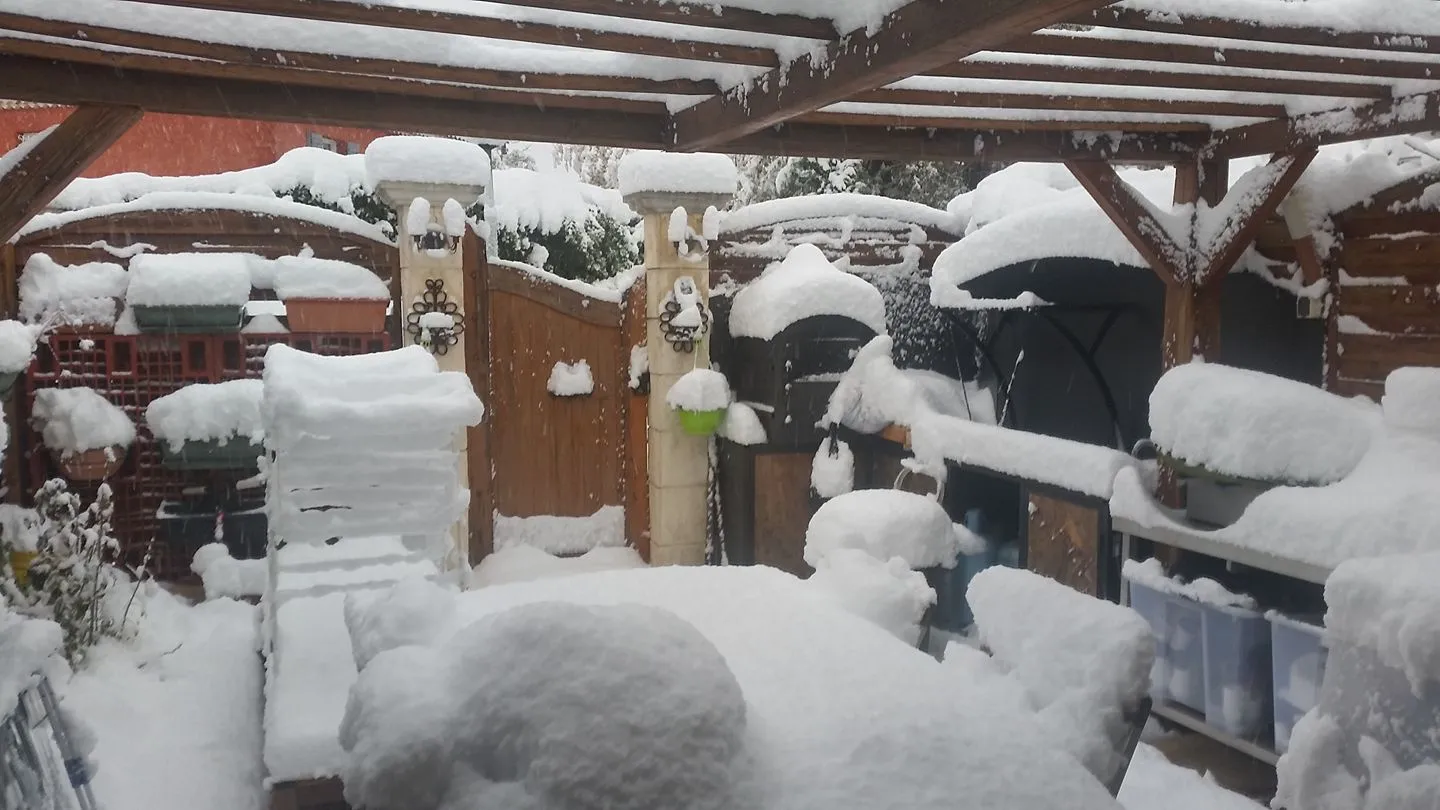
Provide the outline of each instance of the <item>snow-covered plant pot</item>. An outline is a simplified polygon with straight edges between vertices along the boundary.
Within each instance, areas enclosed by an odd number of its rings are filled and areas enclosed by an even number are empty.
[[[204,254],[142,254],[131,259],[127,300],[141,332],[180,333],[218,333],[239,331],[251,289],[251,276],[246,264],[227,256],[208,256]]]
[[[714,434],[724,422],[725,415],[732,398],[729,386],[723,374],[714,370],[701,368],[692,370],[684,375],[671,387],[666,399],[669,406],[675,410],[683,430],[692,435],[705,437]]]
[[[260,405],[263,393],[263,381],[246,379],[214,384],[193,384],[151,402],[146,411],[146,422],[152,433],[161,444],[162,464],[167,468],[189,470],[254,470],[263,451],[263,432],[261,424]]]
[[[36,392],[32,418],[46,446],[67,478],[77,481],[93,481],[106,479],[118,470],[135,438],[135,426],[123,410],[90,388],[70,388],[66,389],[44,389]]]
[[[278,258],[274,264],[274,288],[277,296],[285,305],[291,329],[296,332],[342,334],[372,334],[384,331],[386,311],[391,299],[390,289],[381,278],[365,268],[345,262],[299,256]]]
[[[0,398],[8,396],[13,390],[15,382],[30,366],[41,330],[39,326],[26,324],[12,320],[0,321]]]
[[[35,253],[27,260],[18,282],[19,302],[18,314],[21,320],[31,324],[50,323],[58,330],[74,333],[102,333],[112,331],[122,310],[129,279],[126,270],[118,264],[107,262],[94,262],[77,265],[61,265],[44,253]]]

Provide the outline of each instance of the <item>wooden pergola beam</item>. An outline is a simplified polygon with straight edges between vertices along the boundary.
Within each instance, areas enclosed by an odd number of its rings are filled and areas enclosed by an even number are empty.
[[[1101,133],[1116,127],[1123,127],[1125,132],[1134,134],[1205,135],[1213,131],[1209,124],[1195,121],[1140,121],[1118,122],[1114,120],[1074,118],[1057,120],[1042,118],[1002,117],[1005,111],[976,111],[974,115],[965,115],[962,108],[957,115],[942,114],[932,115],[909,113],[904,115],[876,112],[822,110],[796,116],[790,122],[870,128],[956,130],[980,131],[1073,132],[1088,132]]]
[[[348,2],[344,0],[124,0],[172,7],[243,13],[320,22],[345,23],[403,30],[438,32],[500,40],[759,67],[774,67],[780,63],[773,50],[748,46],[589,29],[581,27],[498,19],[479,15],[387,5]]]
[[[706,28],[824,40],[833,39],[837,33],[832,24],[825,20],[795,15],[723,6],[700,2],[673,2],[669,0],[497,0],[506,5],[609,16]]]
[[[957,0],[915,0],[887,16],[876,31],[858,31],[829,44],[821,57],[810,53],[747,83],[675,114],[671,128],[671,146],[686,151],[712,148],[846,98],[960,59],[1079,13],[1107,4],[1102,0],[987,0],[983,2],[961,2]]]
[[[747,135],[726,145],[736,153],[745,154],[895,160],[976,162],[1059,161],[1073,159],[1114,160],[1132,164],[1167,165],[1194,153],[1203,136],[1169,133],[1117,135],[1107,131],[1019,131],[1003,129],[954,129],[892,128],[791,122]]]
[[[1168,284],[1182,283],[1189,277],[1188,246],[1177,241],[1169,228],[1140,193],[1120,178],[1111,164],[1103,160],[1067,160],[1066,166],[1126,238],[1137,250],[1155,272]]]
[[[1282,120],[1270,121],[1219,131],[1205,149],[1207,155],[1224,158],[1308,149],[1330,144],[1440,129],[1440,91],[1381,100],[1364,106],[1305,114]]]
[[[1326,54],[1279,52],[1240,45],[1218,49],[1214,46],[1167,42],[1155,42],[1064,33],[1044,32],[1020,36],[992,50],[1013,55],[1039,55],[1134,61],[1169,64],[1222,65],[1230,68],[1284,71],[1330,75],[1339,74],[1390,79],[1434,80],[1440,73],[1440,60],[1388,59],[1359,54],[1352,56],[1333,56]]]
[[[1299,152],[1275,155],[1268,166],[1274,171],[1258,188],[1235,191],[1244,195],[1227,217],[1235,224],[1233,230],[1222,232],[1220,243],[1201,247],[1206,252],[1196,257],[1195,282],[1201,286],[1206,286],[1227,274],[1240,259],[1244,252],[1254,241],[1259,230],[1276,212],[1280,203],[1288,195],[1317,154],[1313,148]]]
[[[1326,97],[1383,99],[1392,95],[1389,86],[1380,83],[1306,79],[1275,75],[1235,75],[1226,73],[1114,67],[1078,67],[1070,65],[1020,62],[964,61],[925,71],[927,75],[957,78],[1023,82],[1066,83],[1139,87],[1178,88],[1227,92],[1247,92]]]
[[[1323,27],[1264,24],[1201,14],[1186,14],[1182,18],[1154,13],[1149,10],[1111,6],[1077,16],[1069,23],[1127,30],[1283,44],[1409,53],[1440,54],[1440,37],[1397,35],[1393,32],[1369,31],[1340,31]]]
[[[422,62],[341,56],[314,52],[243,47],[89,24],[71,23],[0,11],[0,29],[68,41],[77,46],[103,45],[189,57],[233,65],[373,75],[429,82],[463,83],[502,88],[639,93],[713,94],[720,90],[714,82],[685,79],[661,80],[619,76],[554,74],[449,66]],[[122,64],[129,53],[91,48],[99,56],[84,61],[103,59],[109,63]],[[21,47],[12,36],[12,53],[34,53],[45,40],[31,40],[35,45]]]
[[[100,106],[82,106],[46,135],[0,177],[0,244],[6,243],[31,219],[42,211],[63,189],[142,117],[142,111],[134,107]]]
[[[862,92],[846,101],[885,104],[1039,110],[1104,112],[1256,118],[1270,118],[1285,117],[1285,105],[1201,99],[1170,100],[1158,98],[1070,95],[1012,92],[954,91],[919,89],[887,89]]]

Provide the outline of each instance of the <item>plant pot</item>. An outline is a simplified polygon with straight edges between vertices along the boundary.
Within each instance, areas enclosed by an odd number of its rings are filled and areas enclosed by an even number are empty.
[[[160,442],[162,466],[168,469],[181,470],[253,470],[258,468],[258,460],[264,452],[263,444],[252,444],[246,436],[233,437],[223,444],[220,440],[196,441],[186,441],[175,451],[169,442]]]
[[[695,411],[684,409],[677,409],[676,412],[683,430],[692,436],[707,437],[713,435],[721,427],[727,410],[721,409],[702,411]]]
[[[354,333],[371,334],[383,332],[385,328],[385,316],[389,301],[385,300],[318,298],[291,298],[284,301],[290,328],[293,332],[316,333]]]
[[[9,562],[16,584],[22,587],[26,586],[30,567],[37,555],[36,551],[10,551],[9,556]]]
[[[92,449],[64,456],[55,453],[57,463],[66,478],[73,481],[98,481],[103,480],[114,474],[124,463],[128,448],[116,447]]]
[[[151,306],[134,305],[132,309],[138,328],[145,333],[231,333],[239,331],[243,319],[244,307],[229,305]]]

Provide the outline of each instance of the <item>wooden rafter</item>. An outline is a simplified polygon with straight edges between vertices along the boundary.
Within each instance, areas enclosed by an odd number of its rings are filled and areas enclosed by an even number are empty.
[[[916,0],[887,16],[876,32],[859,31],[829,44],[822,57],[808,54],[751,82],[675,114],[672,127],[671,144],[682,151],[713,147],[852,96],[960,59],[1081,12],[1105,5],[1104,0],[990,0],[982,3],[939,0]]]
[[[498,0],[505,5],[519,6],[626,18],[698,27],[824,40],[833,39],[837,32],[828,21],[803,16],[729,7],[700,2],[673,2],[669,0]]]
[[[1206,252],[1195,257],[1195,282],[1203,286],[1229,272],[1254,240],[1259,230],[1276,212],[1280,203],[1289,193],[1316,155],[1314,148],[1300,152],[1274,155],[1269,166],[1276,172],[1262,187],[1240,200],[1230,217],[1236,224],[1235,229],[1226,233],[1221,243],[1202,247]]]
[[[1067,83],[1119,86],[1167,88],[1266,93],[1337,98],[1388,98],[1392,93],[1388,86],[1377,83],[1308,79],[1279,75],[1235,75],[1230,73],[1165,70],[1159,65],[1143,69],[1116,67],[1080,67],[1056,64],[1015,62],[965,61],[947,65],[927,71],[928,75],[959,78],[1022,82]]]
[[[1014,54],[1060,56],[1176,64],[1217,65],[1245,69],[1288,71],[1332,75],[1341,74],[1392,79],[1434,80],[1440,73],[1440,60],[1390,59],[1365,55],[1337,56],[1325,54],[1274,51],[1240,45],[1219,49],[1214,46],[1171,42],[1154,42],[1061,33],[1035,33],[1012,40],[996,51]]]
[[[1361,50],[1440,54],[1440,37],[1401,36],[1380,31],[1360,32],[1347,31],[1343,32],[1321,27],[1265,25],[1208,15],[1187,14],[1181,19],[1144,10],[1111,6],[1078,16],[1069,22],[1076,24],[1087,24],[1126,30],[1308,46],[1334,47]]]
[[[1066,165],[1079,182],[1157,274],[1168,284],[1183,283],[1188,276],[1187,246],[1180,243],[1141,194],[1122,180],[1108,162],[1101,160],[1070,160]]]
[[[373,75],[430,82],[470,83],[489,87],[642,93],[710,94],[719,91],[714,82],[690,80],[658,80],[616,76],[582,76],[470,68],[387,59],[351,57],[313,52],[234,46],[96,25],[71,23],[0,11],[0,29],[65,40],[77,45],[104,45],[209,60],[230,65]],[[96,53],[85,61],[122,65],[127,53],[92,48]],[[18,38],[11,38],[13,53],[35,53],[45,40],[34,40],[21,51]]]
[[[1061,110],[1155,114],[1273,118],[1286,116],[1284,104],[1267,104],[1201,99],[1168,100],[1161,98],[1148,98],[1007,92],[953,91],[921,89],[882,89],[859,93],[847,101],[886,104],[1038,110]]]
[[[1218,132],[1205,150],[1208,155],[1224,158],[1306,149],[1334,143],[1427,131],[1440,128],[1440,91],[1378,101],[1364,106],[1306,114],[1287,119],[1263,122]]]
[[[1378,211],[1387,210],[1396,205],[1414,201],[1430,187],[1440,185],[1440,166],[1432,166],[1378,193],[1347,209],[1333,214],[1332,218],[1338,220],[1353,212],[1369,209]]]
[[[932,115],[909,113],[903,115],[892,113],[824,110],[800,115],[790,120],[797,123],[815,123],[854,127],[956,130],[1020,130],[1039,132],[1103,132],[1120,125],[1114,120],[1076,118],[1072,120],[1028,119],[1019,116],[1003,117],[1005,111],[977,111],[972,115],[965,115],[962,108],[955,115],[947,114]],[[1208,134],[1213,131],[1208,123],[1176,120],[1172,121],[1127,121],[1122,124],[1127,133]]]
[[[1045,161],[1072,159],[1116,160],[1136,164],[1166,165],[1194,152],[1202,138],[1184,134],[1161,133],[1150,135],[1133,133],[1113,138],[1106,132],[1089,133],[998,130],[937,130],[828,125],[792,122],[744,136],[726,144],[734,152],[744,154],[802,156],[812,155],[857,159],[984,162]]]
[[[432,32],[633,54],[772,68],[779,64],[778,56],[770,49],[729,44],[596,30],[582,27],[498,19],[478,15],[386,5],[348,2],[344,0],[123,0],[175,7],[245,13],[324,22],[343,23]]]
[[[76,110],[37,144],[0,178],[0,243],[8,242],[22,226],[45,208],[55,196],[142,117],[142,111],[136,107],[86,106]]]

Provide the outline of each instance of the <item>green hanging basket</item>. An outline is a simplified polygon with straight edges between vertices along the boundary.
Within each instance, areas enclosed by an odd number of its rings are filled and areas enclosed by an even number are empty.
[[[707,437],[714,434],[719,429],[725,418],[726,409],[698,411],[683,409],[677,409],[679,420],[684,431],[692,436]]]

